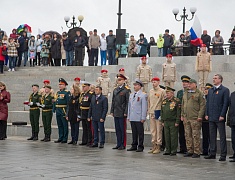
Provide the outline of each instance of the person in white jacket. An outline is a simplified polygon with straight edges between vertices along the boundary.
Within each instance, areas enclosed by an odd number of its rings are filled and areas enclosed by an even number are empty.
[[[36,46],[36,58],[35,56],[36,60],[36,65],[40,66],[41,62],[40,52],[41,52],[43,40],[42,41],[41,36],[39,33],[37,36],[36,42],[35,40]]]
[[[104,33],[101,34],[100,43],[100,48],[101,62],[101,66],[103,65],[107,65],[106,64],[107,59],[106,58],[107,54],[106,56],[107,52],[107,45],[106,38]]]

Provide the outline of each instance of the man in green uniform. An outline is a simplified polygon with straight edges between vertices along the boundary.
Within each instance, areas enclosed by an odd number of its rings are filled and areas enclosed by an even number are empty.
[[[56,116],[58,128],[59,136],[58,140],[54,141],[56,143],[67,143],[68,135],[68,122],[66,119],[66,114],[67,106],[69,99],[69,91],[65,89],[68,84],[63,78],[60,78],[59,81],[59,90],[55,95],[55,100],[53,108],[53,112],[56,112]]]
[[[39,122],[40,110],[38,106],[40,105],[40,97],[41,97],[38,92],[39,86],[37,84],[33,84],[32,87],[32,91],[34,92],[30,95],[29,100],[30,112],[30,121],[32,129],[32,136],[26,140],[34,140],[34,141],[38,140],[39,126]]]
[[[203,93],[198,89],[197,88],[197,84],[196,80],[192,79],[190,79],[187,93],[184,93],[182,103],[181,120],[183,120],[185,130],[185,134],[187,149],[187,153],[183,156],[186,157],[199,158],[201,153],[201,139],[201,135],[202,119],[204,115],[205,111],[205,99]]]
[[[185,136],[185,132],[183,122],[184,121],[180,121],[179,128],[179,142],[180,148],[179,146],[180,150],[176,153],[180,153],[185,154],[187,151]],[[191,78],[185,75],[184,74],[181,78],[183,89],[179,90],[177,93],[177,97],[180,101],[182,105],[182,100],[184,92],[186,92],[188,88],[189,81]]]
[[[51,86],[47,85],[45,87],[44,85],[44,90],[45,94],[43,95],[41,99],[42,117],[43,124],[45,137],[40,141],[48,142],[50,141],[51,131],[51,125],[52,119],[53,113],[52,115],[53,101],[54,98],[51,91]]]
[[[161,114],[161,120],[162,124],[164,127],[164,133],[165,137],[166,149],[165,153],[162,155],[169,155],[173,156],[176,155],[177,151],[178,143],[178,128],[180,121],[180,105],[181,107],[180,101],[178,98],[174,97],[174,92],[175,90],[167,86],[166,89],[166,97],[163,101],[162,103]]]
[[[84,145],[91,146],[93,141],[92,134],[92,125],[90,119],[88,122],[88,114],[90,107],[92,97],[94,94],[94,93],[90,91],[90,86],[91,84],[87,82],[84,82],[82,85],[83,91],[80,96],[79,99],[79,105],[80,105],[78,109],[78,117],[82,122],[83,133],[82,138],[82,143],[78,144],[80,145]]]

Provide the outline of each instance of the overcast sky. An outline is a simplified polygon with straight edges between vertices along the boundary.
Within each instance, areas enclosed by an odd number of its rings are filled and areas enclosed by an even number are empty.
[[[103,31],[107,34],[109,29],[117,29],[117,22],[118,0],[19,0],[1,0],[0,23],[0,28],[4,30],[9,34],[13,28],[17,28],[21,24],[28,23],[32,28],[33,32],[32,34],[36,35],[39,27],[42,31],[55,30],[61,33],[63,28],[64,32],[68,30],[64,21],[64,16],[70,16],[75,15],[77,20],[77,15],[83,15],[85,19],[82,24],[83,28],[88,31],[97,28],[100,35]],[[172,8],[180,8],[180,15],[184,6],[185,6],[190,17],[190,7],[196,7],[197,9],[196,15],[197,15],[201,23],[203,29],[207,29],[210,35],[214,35],[215,30],[219,29],[226,42],[230,35],[235,23],[233,15],[235,4],[235,0],[152,0],[122,0],[122,28],[125,28],[131,34],[135,35],[136,38],[142,31],[148,38],[151,36],[157,37],[159,33],[163,33],[166,28],[170,29],[170,33],[175,33],[177,38],[182,31],[182,22],[176,22],[172,13]],[[186,29],[189,29],[192,25],[194,21],[186,22]]]

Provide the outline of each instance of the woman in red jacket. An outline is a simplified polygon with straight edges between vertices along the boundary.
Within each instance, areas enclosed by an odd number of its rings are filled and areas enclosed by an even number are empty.
[[[0,74],[3,74],[3,69],[4,65],[5,57],[2,53],[4,51],[6,51],[6,46],[3,45],[2,40],[0,40]]]
[[[7,125],[8,113],[8,107],[7,103],[10,103],[10,93],[6,91],[6,85],[2,82],[0,82],[0,140],[5,140],[6,136]]]

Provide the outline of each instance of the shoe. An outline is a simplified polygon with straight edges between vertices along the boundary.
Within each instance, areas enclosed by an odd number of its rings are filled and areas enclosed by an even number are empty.
[[[46,138],[46,136],[40,141],[43,141],[44,142]]]
[[[26,140],[33,140],[34,138],[34,136],[31,136],[31,137]]]
[[[198,154],[194,154],[193,153],[192,158],[200,158],[200,155]]]
[[[208,156],[208,153],[203,153],[199,155],[205,156]]]
[[[235,162],[235,159],[233,159],[228,162]]]
[[[113,149],[118,149],[120,147],[117,146],[115,147],[111,148]]]
[[[61,140],[56,140],[58,141],[54,141],[54,143],[61,143],[63,141]]]
[[[71,141],[67,144],[73,144],[73,141]]]
[[[61,141],[62,145],[63,144],[67,143],[67,141]]]
[[[0,140],[5,140],[5,138],[0,138]]]
[[[10,72],[12,70],[10,69],[7,71]]]
[[[80,143],[79,145],[83,146],[87,145],[87,143]]]
[[[176,153],[171,153],[170,156],[176,156]]]
[[[182,154],[186,154],[187,151],[181,150],[179,151],[177,151],[177,153]]]
[[[128,149],[126,150],[128,151],[136,151],[138,149],[136,148],[132,147]]]
[[[38,136],[35,136],[33,139],[33,141],[37,141],[38,140]]]
[[[121,146],[117,149],[120,150],[124,150],[126,148],[123,146]]]
[[[164,153],[162,154],[164,155],[169,155],[171,154],[166,152]]]
[[[75,141],[74,140],[73,145],[77,145],[77,141]]]
[[[98,144],[94,144],[89,147],[98,147]]]
[[[230,155],[229,159],[235,159],[235,155],[231,156]]]
[[[14,72],[15,70],[13,67],[12,71]]]
[[[143,149],[140,148],[135,151],[137,152],[143,152]]]
[[[104,148],[104,145],[102,144],[100,144],[99,148]]]
[[[188,153],[188,152],[183,156],[186,157],[192,157],[193,153]]]
[[[210,155],[208,156],[203,157],[206,159],[216,159],[216,155]]]
[[[222,157],[222,155],[219,159],[219,161],[226,161],[226,157]]]

